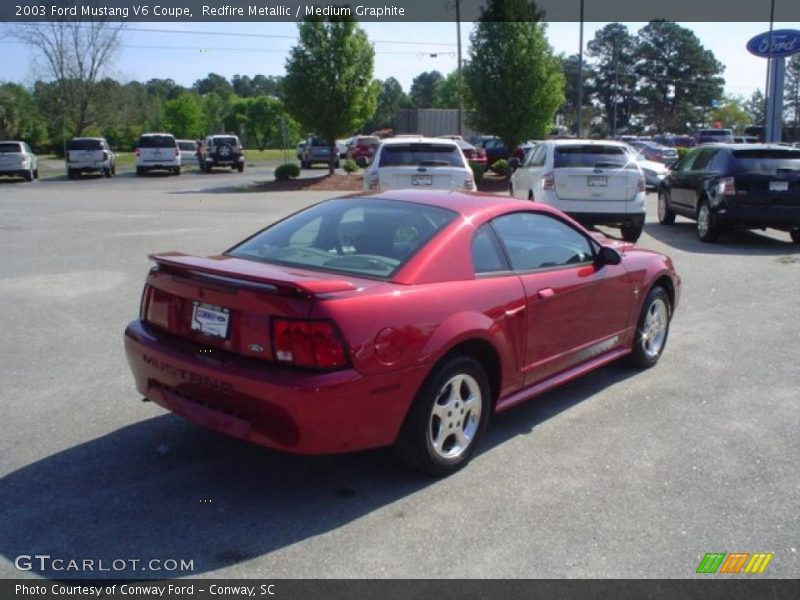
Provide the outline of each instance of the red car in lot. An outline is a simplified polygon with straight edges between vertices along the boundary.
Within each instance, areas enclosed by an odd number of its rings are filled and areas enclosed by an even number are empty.
[[[361,168],[366,167],[370,162],[381,141],[379,137],[375,136],[358,136],[353,139],[350,151],[351,157]]]
[[[328,200],[279,221],[218,256],[203,258],[173,252],[156,254],[141,298],[140,317],[127,326],[124,345],[139,393],[172,412],[207,427],[258,444],[296,453],[335,453],[393,445],[403,460],[426,472],[442,476],[463,466],[473,455],[490,413],[499,412],[623,356],[642,368],[654,365],[663,351],[681,283],[668,257],[589,232],[554,208],[509,198],[464,192],[406,190]]]

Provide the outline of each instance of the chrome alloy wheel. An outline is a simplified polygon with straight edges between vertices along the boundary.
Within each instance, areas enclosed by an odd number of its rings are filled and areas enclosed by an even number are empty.
[[[434,453],[442,459],[450,461],[457,459],[466,452],[474,440],[479,427],[482,408],[481,390],[477,380],[470,375],[461,373],[454,376],[442,386],[432,407],[429,422],[429,443]]]
[[[660,354],[663,348],[665,343],[668,324],[669,312],[667,305],[662,298],[656,298],[649,306],[640,332],[642,348],[647,357],[654,358]]]
[[[710,218],[711,220],[710,210],[707,203],[703,202],[699,208],[697,219],[697,227],[698,233],[701,238],[705,238],[709,233],[711,225]]]

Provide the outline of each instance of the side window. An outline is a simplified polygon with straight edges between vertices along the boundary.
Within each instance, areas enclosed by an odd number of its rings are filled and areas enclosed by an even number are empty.
[[[496,235],[489,224],[485,224],[478,229],[473,238],[471,251],[474,271],[476,274],[493,273],[507,271],[508,267],[505,257],[498,243]]]
[[[711,160],[717,152],[715,149],[702,149],[698,156],[695,160],[691,170],[696,171],[706,170],[706,168],[709,164]]]
[[[527,166],[534,167],[540,167],[544,165],[546,156],[546,149],[543,145],[539,145],[532,152]]]
[[[683,172],[687,172],[692,170],[693,164],[698,156],[701,150],[696,149],[689,152],[684,158],[680,160],[676,168],[677,171]]]
[[[516,271],[527,271],[537,269],[572,266],[593,261],[592,245],[586,237],[568,225],[549,215],[530,212],[520,212],[499,217],[492,222],[494,227],[508,254],[512,268]]]

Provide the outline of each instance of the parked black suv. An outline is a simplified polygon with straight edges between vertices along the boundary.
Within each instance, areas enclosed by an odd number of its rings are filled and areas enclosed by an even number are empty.
[[[229,167],[243,173],[245,164],[245,151],[240,142],[237,136],[229,134],[208,135],[203,141],[198,151],[198,160],[201,171],[209,173],[213,167]]]
[[[712,144],[695,148],[675,164],[659,190],[658,217],[661,224],[672,225],[677,214],[697,220],[697,235],[703,242],[714,242],[720,233],[729,227],[756,229],[772,228],[788,231],[794,243],[800,243],[800,149],[773,144]]]

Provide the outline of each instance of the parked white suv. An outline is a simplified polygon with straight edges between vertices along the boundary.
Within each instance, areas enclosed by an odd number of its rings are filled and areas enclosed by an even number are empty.
[[[620,228],[623,239],[635,242],[641,234],[645,219],[645,178],[637,162],[630,156],[626,145],[619,142],[591,140],[552,140],[538,144],[511,176],[510,191],[512,196],[544,203],[559,209],[588,227],[599,224]]]
[[[409,137],[398,137],[384,140],[376,151],[371,163],[365,174],[363,187],[364,191],[377,191],[395,189],[456,189],[477,190],[472,170],[459,146],[455,141],[441,138]]]
[[[66,156],[66,172],[69,179],[80,177],[83,172],[100,173],[106,177],[110,177],[115,174],[115,155],[104,138],[98,137],[81,137],[72,139],[67,143]]]
[[[180,175],[181,169],[181,154],[175,138],[171,133],[147,133],[141,135],[136,146],[135,152],[137,160],[136,165],[136,174],[140,176],[145,174],[148,170],[158,169],[170,171],[176,175]]]
[[[23,177],[26,181],[30,182],[38,178],[38,159],[26,142],[20,141],[0,141],[0,176]]]

